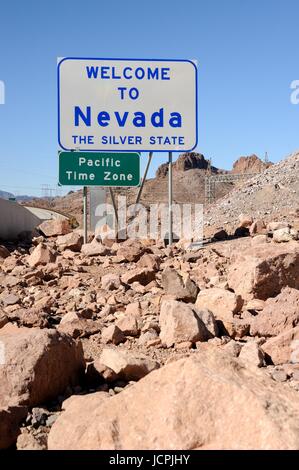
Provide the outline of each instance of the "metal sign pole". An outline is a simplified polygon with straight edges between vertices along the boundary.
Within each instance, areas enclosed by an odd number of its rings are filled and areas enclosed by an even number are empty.
[[[112,189],[113,188],[109,187],[109,190],[111,198],[114,211],[116,223],[116,239],[118,236],[118,228],[119,230],[118,223],[118,214],[117,207],[114,194]]]
[[[170,246],[173,242],[173,219],[172,206],[173,196],[172,175],[172,152],[169,152],[168,173],[168,194],[169,214],[169,231],[168,229],[169,235],[169,244]]]
[[[87,188],[85,185],[83,188],[83,225],[84,239],[84,243],[85,245],[88,241],[87,238]]]

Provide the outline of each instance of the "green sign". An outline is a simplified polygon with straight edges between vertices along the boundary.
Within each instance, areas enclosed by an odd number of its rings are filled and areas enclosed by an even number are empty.
[[[105,186],[116,187],[121,186],[126,187],[138,186],[140,182],[140,155],[137,153],[101,153],[79,152],[59,152],[59,184],[63,186]]]

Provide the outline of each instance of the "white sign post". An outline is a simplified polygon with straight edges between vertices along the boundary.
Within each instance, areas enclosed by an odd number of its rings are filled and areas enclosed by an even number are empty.
[[[197,68],[194,62],[187,60],[158,60],[79,58],[67,57],[58,60],[58,139],[60,147],[67,151],[76,149],[80,151],[103,152],[169,152],[169,203],[170,223],[169,242],[172,243],[171,210],[172,203],[171,164],[171,152],[190,151],[196,147],[198,138],[197,123]]]

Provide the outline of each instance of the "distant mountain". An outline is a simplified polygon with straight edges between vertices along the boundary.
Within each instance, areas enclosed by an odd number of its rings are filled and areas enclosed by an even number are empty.
[[[236,174],[251,173],[260,173],[264,171],[268,168],[274,164],[270,162],[265,162],[260,159],[257,155],[253,154],[254,155],[240,157],[237,161],[234,162],[233,166],[232,173]]]
[[[0,190],[0,198],[4,199],[8,199],[13,197],[15,196],[11,193],[3,191]]]
[[[34,199],[39,199],[38,197],[34,196],[23,195],[20,195],[16,196],[16,198],[17,201],[25,202],[30,201]]]
[[[31,200],[33,199],[37,199],[35,196],[21,195],[16,196],[12,193],[0,190],[0,198],[5,199],[7,200],[11,198],[15,198],[18,201],[26,202]]]

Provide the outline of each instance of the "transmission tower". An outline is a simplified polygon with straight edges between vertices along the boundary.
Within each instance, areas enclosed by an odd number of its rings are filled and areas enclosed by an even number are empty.
[[[43,198],[52,198],[53,196],[53,191],[55,191],[54,187],[53,189],[49,184],[42,184],[41,189],[41,194]]]
[[[207,174],[210,175],[212,174],[212,158],[208,159]]]
[[[266,163],[270,163],[269,162],[268,152],[265,152],[264,162]]]

